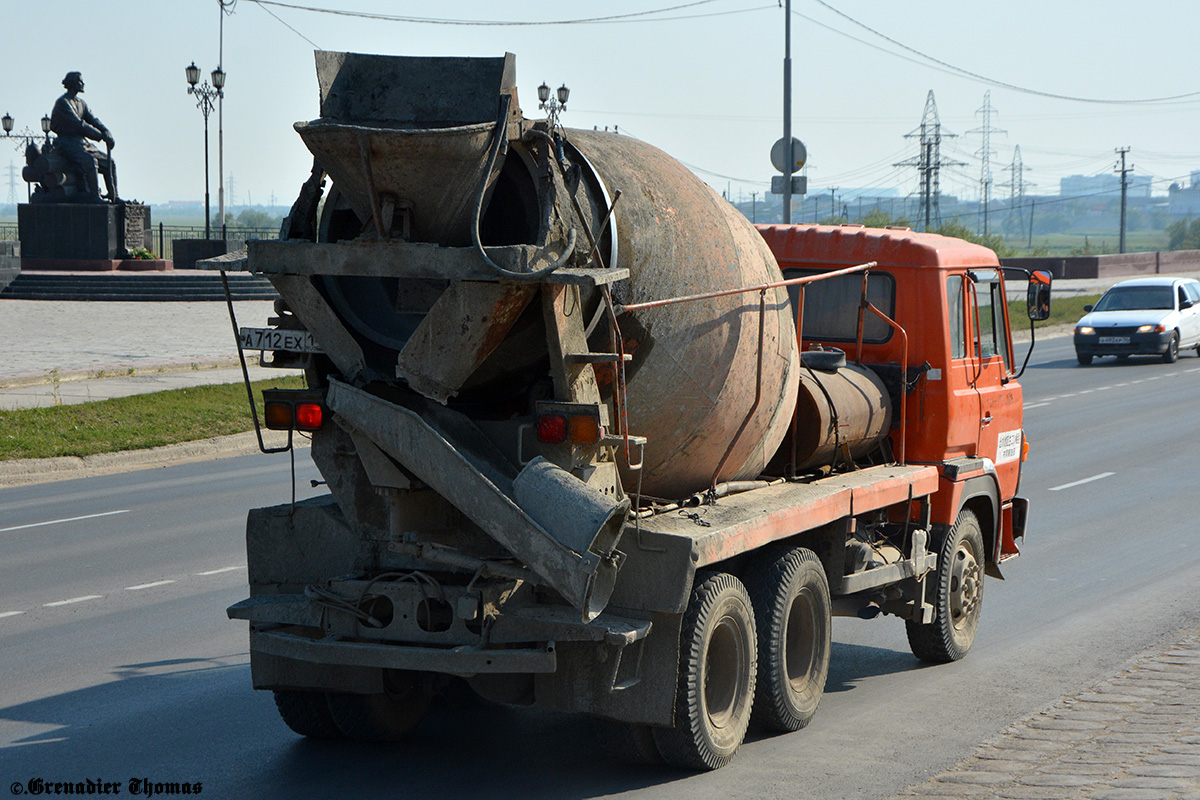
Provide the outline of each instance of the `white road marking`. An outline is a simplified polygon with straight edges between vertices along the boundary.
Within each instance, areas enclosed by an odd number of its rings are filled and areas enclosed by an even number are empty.
[[[56,607],[97,599],[102,599],[103,596],[99,595],[89,595],[43,604],[44,607]]]
[[[120,514],[129,513],[129,510],[118,510],[76,517],[53,520],[3,528],[0,528],[0,533],[56,524],[109,516]]]
[[[1058,396],[1063,399],[1067,398],[1074,397],[1076,393],[1071,393],[1067,394],[1065,394]]]
[[[1200,372],[1200,368],[1193,368],[1185,370],[1186,373],[1189,373]]]
[[[7,612],[0,612],[0,618],[9,617],[19,615],[26,613],[23,611],[11,611]]]
[[[136,591],[171,584],[176,582],[171,579],[167,579],[154,582],[132,586],[125,587],[125,590],[130,591]]]
[[[237,566],[233,566],[197,573],[195,574],[198,576],[208,576],[223,573],[245,569],[247,565],[239,565]]]
[[[1034,404],[1028,404],[1024,406],[1026,410],[1050,405],[1052,404],[1048,401]]]
[[[1106,478],[1116,474],[1112,472],[1106,472],[1094,476],[1048,489],[1048,491],[1058,491],[1079,486],[1085,484]]]

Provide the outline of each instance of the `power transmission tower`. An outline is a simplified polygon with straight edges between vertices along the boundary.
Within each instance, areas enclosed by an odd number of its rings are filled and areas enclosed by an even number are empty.
[[[16,182],[17,168],[11,161],[8,167],[9,185],[9,191],[7,200],[7,204],[12,205],[18,204],[19,200],[16,190]]]
[[[1120,167],[1113,170],[1121,175],[1120,233],[1119,252],[1123,255],[1126,251],[1126,222],[1127,174],[1133,170],[1132,166],[1126,167],[1126,155],[1132,148],[1126,147],[1114,149],[1120,156]]]
[[[1024,174],[1029,168],[1023,164],[1019,144],[1014,149],[1013,161],[1008,169],[1010,174],[1009,182],[997,185],[1010,189],[1010,227],[1016,220],[1016,226],[1023,227],[1021,209],[1023,205],[1026,188],[1038,185],[1027,180]],[[1029,232],[1030,242],[1032,239],[1032,228]]]
[[[927,97],[922,121],[919,127],[905,136],[905,138],[920,138],[920,150],[918,156],[896,163],[892,166],[913,166],[917,167],[921,183],[921,214],[924,218],[924,229],[929,230],[931,222],[940,222],[939,200],[940,188],[939,170],[945,166],[965,166],[964,162],[943,159],[940,152],[941,141],[943,137],[951,138],[957,135],[943,129],[940,123],[933,91],[929,90]]]
[[[990,139],[992,133],[1007,133],[1004,130],[992,127],[991,122],[992,114],[997,111],[990,103],[990,90],[985,92],[983,106],[976,110],[975,114],[982,114],[983,122],[981,127],[968,131],[969,134],[978,133],[982,136],[981,149],[975,153],[981,160],[981,176],[980,180],[981,188],[982,234],[986,236],[988,232],[988,213],[992,180],[990,158],[996,153],[991,148]]]

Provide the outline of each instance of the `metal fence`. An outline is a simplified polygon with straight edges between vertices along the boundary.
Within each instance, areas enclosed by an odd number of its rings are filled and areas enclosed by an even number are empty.
[[[173,258],[173,240],[178,239],[205,239],[205,231],[203,226],[168,226],[161,223],[153,226],[150,249],[160,258],[169,259]],[[277,239],[279,231],[278,227],[255,227],[227,226],[225,230],[229,250],[233,251],[241,248],[247,239]],[[19,240],[17,223],[0,223],[0,241],[15,241]],[[212,238],[220,239],[220,230],[213,229]]]
[[[170,226],[160,223],[153,226],[151,250],[160,258],[169,259],[173,258],[173,240],[178,239],[205,239],[205,230],[203,226]],[[225,237],[229,251],[240,249],[248,239],[278,239],[279,229],[275,227],[257,227],[225,226]],[[212,229],[210,238],[221,239],[221,232],[217,229]]]

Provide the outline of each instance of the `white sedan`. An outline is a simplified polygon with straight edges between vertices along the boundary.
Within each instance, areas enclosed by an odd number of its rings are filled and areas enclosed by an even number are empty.
[[[1112,355],[1122,359],[1132,355],[1158,355],[1167,363],[1174,363],[1180,350],[1195,347],[1200,355],[1200,282],[1190,278],[1154,277],[1123,281],[1109,289],[1094,306],[1085,306],[1086,315],[1077,323],[1074,333],[1074,344],[1080,365],[1089,365],[1094,357]]]

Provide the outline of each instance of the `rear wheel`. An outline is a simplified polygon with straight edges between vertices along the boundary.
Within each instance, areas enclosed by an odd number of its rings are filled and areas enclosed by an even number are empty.
[[[419,673],[389,671],[385,679],[385,693],[367,694],[330,693],[327,698],[330,714],[338,729],[348,738],[365,741],[397,741],[409,733],[421,720],[428,709],[432,698],[432,693],[428,679]]]
[[[817,555],[806,548],[794,548],[760,562],[749,578],[758,634],[758,666],[753,721],[764,728],[787,732],[805,727],[815,715],[827,680],[831,641],[831,608],[830,591],[824,569]]]
[[[926,597],[935,606],[935,618],[929,625],[907,620],[906,627],[911,650],[918,659],[934,663],[945,663],[961,659],[971,648],[978,626],[981,613],[985,557],[981,526],[973,511],[962,509],[953,527],[945,534],[938,551],[937,571],[926,578]]]
[[[306,737],[326,739],[341,739],[345,737],[333,719],[324,692],[289,690],[277,690],[273,692],[276,706],[281,718],[292,731]]]
[[[1085,354],[1077,352],[1077,360],[1080,365],[1086,366],[1092,364],[1093,356],[1090,354]]]
[[[653,729],[654,740],[663,759],[674,766],[694,769],[711,770],[722,767],[731,760],[742,742],[749,723],[753,704],[757,660],[754,611],[746,589],[736,577],[726,573],[718,573],[703,579],[693,590],[683,622],[680,643],[680,662],[673,727]]]
[[[1179,337],[1178,330],[1172,334],[1171,339],[1166,350],[1162,355],[1162,361],[1169,364],[1175,363],[1178,358],[1179,346]]]

